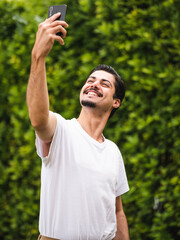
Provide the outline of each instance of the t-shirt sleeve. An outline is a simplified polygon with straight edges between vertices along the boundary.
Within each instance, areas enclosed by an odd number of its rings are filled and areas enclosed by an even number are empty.
[[[56,127],[52,140],[50,147],[49,152],[47,156],[43,157],[43,142],[39,137],[35,131],[36,138],[35,140],[36,150],[38,155],[46,165],[49,162],[54,149],[56,148],[58,143],[61,136],[61,131],[62,133],[63,126],[65,119],[60,115],[56,113],[55,114],[55,115],[57,119],[57,123]]]
[[[118,163],[118,176],[117,180],[116,193],[116,197],[117,197],[127,192],[128,190],[129,192],[129,187],[126,174],[125,168],[122,156],[119,150]]]

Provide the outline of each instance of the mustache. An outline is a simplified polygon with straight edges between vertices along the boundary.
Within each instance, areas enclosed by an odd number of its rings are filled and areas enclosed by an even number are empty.
[[[103,94],[101,93],[96,89],[91,87],[92,88],[85,89],[83,93],[86,94],[87,92],[92,90],[92,91],[96,92],[99,97],[103,97]]]

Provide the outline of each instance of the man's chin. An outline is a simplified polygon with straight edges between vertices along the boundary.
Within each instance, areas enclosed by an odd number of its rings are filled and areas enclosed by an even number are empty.
[[[81,103],[82,106],[86,107],[95,108],[96,106],[96,104],[94,102],[85,100],[82,100]]]

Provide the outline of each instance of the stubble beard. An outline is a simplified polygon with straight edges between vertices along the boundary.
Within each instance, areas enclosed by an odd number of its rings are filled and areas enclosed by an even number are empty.
[[[82,106],[86,107],[95,108],[96,106],[97,105],[93,102],[85,100],[82,100],[81,102]]]

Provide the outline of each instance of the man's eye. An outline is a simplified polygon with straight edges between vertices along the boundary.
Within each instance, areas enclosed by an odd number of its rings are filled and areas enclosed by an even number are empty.
[[[89,80],[86,82],[90,83],[94,81],[93,80]]]
[[[109,87],[109,85],[105,83],[102,83],[103,86],[108,87]]]

